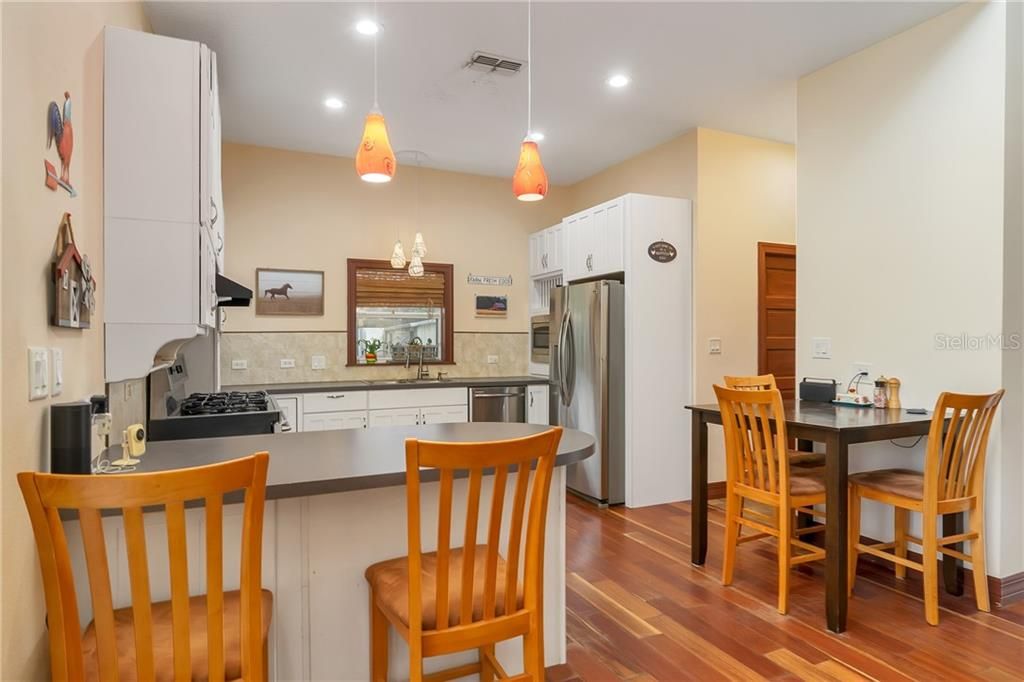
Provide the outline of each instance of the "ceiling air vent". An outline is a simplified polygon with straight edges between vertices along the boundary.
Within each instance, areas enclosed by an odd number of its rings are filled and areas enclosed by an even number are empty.
[[[514,75],[520,71],[524,65],[524,61],[503,57],[489,53],[477,51],[471,57],[466,66],[469,68],[481,71],[502,73],[508,75]]]

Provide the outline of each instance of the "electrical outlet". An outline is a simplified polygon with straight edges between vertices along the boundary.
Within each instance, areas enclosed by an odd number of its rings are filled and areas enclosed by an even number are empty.
[[[815,359],[832,359],[831,346],[831,338],[827,337],[812,337],[812,357]]]
[[[135,396],[135,382],[130,380],[123,382],[123,394],[124,402],[129,402],[133,400]]]
[[[248,366],[248,363],[246,359],[233,359],[231,362],[231,370],[247,370]]]
[[[322,355],[313,355],[311,358],[311,370],[322,370],[326,369],[327,363],[326,356]]]
[[[36,400],[43,399],[49,396],[50,377],[49,372],[49,349],[42,347],[28,347],[28,356],[29,400]]]
[[[708,339],[708,354],[720,355],[722,352],[722,343],[721,338],[713,337]]]
[[[57,396],[62,393],[64,381],[63,374],[63,353],[61,348],[51,348],[52,368],[52,377],[50,393],[51,396]]]
[[[498,364],[500,358],[496,355],[488,355],[487,358],[487,364]]]
[[[280,360],[280,369],[291,369],[296,367],[295,359],[291,358],[285,358]]]
[[[872,364],[864,362],[854,362],[852,366],[852,370],[851,376],[858,375],[856,374],[864,373],[865,377],[870,378],[871,374],[871,370]]]

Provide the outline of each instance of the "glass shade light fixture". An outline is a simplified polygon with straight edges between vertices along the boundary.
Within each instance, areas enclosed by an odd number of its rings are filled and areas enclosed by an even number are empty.
[[[407,261],[404,252],[403,246],[396,234],[396,240],[390,260],[391,267],[395,269],[401,269],[405,267]]]
[[[373,105],[365,120],[363,135],[356,154],[355,164],[357,172],[362,180],[372,183],[387,183],[394,177],[397,166],[389,139],[385,120],[378,103],[378,33],[373,33],[374,63],[374,98]]]
[[[526,135],[521,143],[520,156],[513,178],[513,191],[518,200],[525,201],[540,201],[546,196],[548,189],[548,178],[542,163],[536,137],[532,134],[532,73],[533,69],[532,54],[532,0],[528,0],[528,26],[527,67],[528,89],[528,110]]]

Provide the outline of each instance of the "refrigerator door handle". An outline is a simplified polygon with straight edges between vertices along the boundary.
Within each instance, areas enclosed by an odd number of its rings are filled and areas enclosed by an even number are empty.
[[[570,361],[563,371],[566,378],[566,393],[567,397],[565,404],[570,405],[574,397],[575,390],[576,370],[576,356],[573,338],[573,326],[571,316],[567,314],[566,319],[566,344],[568,348],[565,354]]]
[[[566,360],[565,346],[566,342],[566,334],[568,327],[568,310],[566,307],[566,313],[561,320],[558,338],[559,347],[558,358],[558,382],[559,392],[563,405],[569,406],[569,402],[566,391],[566,376],[565,372]]]

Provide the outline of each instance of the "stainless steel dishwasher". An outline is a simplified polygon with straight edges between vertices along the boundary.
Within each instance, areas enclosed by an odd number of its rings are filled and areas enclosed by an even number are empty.
[[[471,415],[471,422],[503,422],[526,423],[526,400],[527,390],[525,386],[487,386],[470,389]]]

